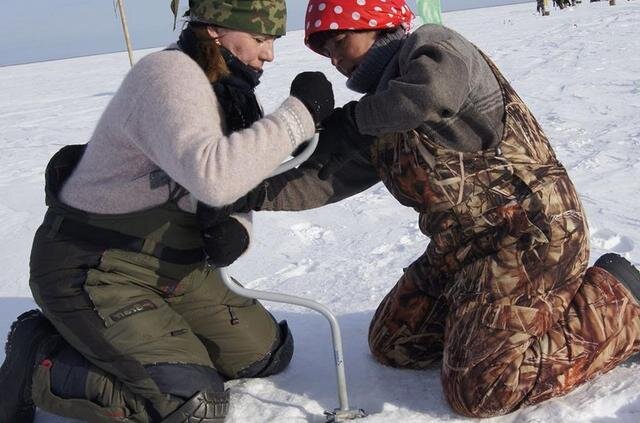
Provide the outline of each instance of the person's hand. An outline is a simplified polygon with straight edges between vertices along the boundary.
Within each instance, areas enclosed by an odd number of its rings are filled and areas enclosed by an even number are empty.
[[[367,155],[369,149],[375,140],[375,136],[365,135],[360,133],[356,123],[355,110],[357,103],[355,100],[339,108],[336,108],[330,116],[322,122],[318,146],[315,153],[321,158],[322,166],[318,174],[320,179],[325,180],[331,175],[341,169],[348,162],[359,155]]]
[[[259,185],[243,196],[231,204],[218,207],[212,207],[200,202],[198,204],[196,214],[197,221],[200,228],[205,228],[214,226],[228,218],[231,214],[240,213],[248,213],[254,210],[260,209],[266,197],[268,184],[263,180]]]
[[[332,86],[323,73],[315,71],[316,72],[303,72],[297,75],[292,82],[290,90],[291,96],[298,98],[307,108],[310,112],[316,126],[328,116],[331,114],[335,104]]]
[[[201,229],[202,238],[204,243],[204,250],[206,254],[206,259],[208,264],[216,268],[227,267],[237,260],[248,248],[250,238],[246,228],[236,219],[232,217],[228,217],[213,226]]]
[[[310,141],[306,141],[297,146],[296,148],[291,154],[292,157],[296,157],[303,153],[306,150],[310,143]]]

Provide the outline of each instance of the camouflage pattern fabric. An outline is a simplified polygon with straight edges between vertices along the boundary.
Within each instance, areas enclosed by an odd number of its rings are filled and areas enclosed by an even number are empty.
[[[276,36],[283,36],[286,32],[286,0],[189,0],[189,9],[185,16],[189,16],[190,21],[200,22],[218,25],[222,27],[244,31],[257,34]],[[172,0],[171,7],[176,15],[178,8],[178,0]]]
[[[419,133],[395,134],[377,142],[372,154],[385,185],[402,204],[415,208],[420,214],[420,228],[431,240],[424,255],[412,264],[380,305],[371,324],[369,336],[370,347],[377,360],[392,367],[425,368],[442,359],[442,378],[445,395],[454,410],[467,416],[486,417],[508,413],[520,407],[565,394],[596,375],[608,371],[640,349],[640,307],[623,285],[601,268],[587,268],[589,252],[587,223],[578,195],[535,118],[490,60],[486,58],[501,84],[506,110],[505,132],[498,149],[469,153],[444,149]]]

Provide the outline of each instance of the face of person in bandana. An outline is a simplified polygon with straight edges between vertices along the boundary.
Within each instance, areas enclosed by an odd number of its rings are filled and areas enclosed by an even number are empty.
[[[331,58],[332,63],[343,75],[350,77],[361,62],[380,34],[385,31],[400,27],[409,29],[414,15],[404,0],[309,0],[305,21],[305,43],[314,51],[327,57]]]
[[[331,33],[320,48],[323,54],[331,59],[331,63],[339,72],[349,78],[362,61],[364,57],[376,40],[378,35],[378,31],[337,31]]]

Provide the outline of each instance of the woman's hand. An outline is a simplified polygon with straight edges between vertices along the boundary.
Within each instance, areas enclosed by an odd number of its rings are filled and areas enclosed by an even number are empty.
[[[200,202],[197,208],[196,217],[200,228],[205,228],[214,226],[227,219],[230,215],[238,213],[248,213],[254,210],[258,211],[266,199],[270,185],[267,180],[262,182],[249,192],[231,204],[218,207],[212,207]]]
[[[206,259],[208,264],[217,268],[226,267],[230,265],[238,259],[248,248],[250,238],[247,229],[236,219],[229,216],[213,226],[201,229],[202,238],[204,243],[204,249],[207,256]]]
[[[323,73],[317,72],[303,72],[297,75],[292,82],[290,92],[291,96],[298,98],[307,108],[310,112],[317,127],[321,121],[330,115],[333,110],[335,104],[332,86]]]

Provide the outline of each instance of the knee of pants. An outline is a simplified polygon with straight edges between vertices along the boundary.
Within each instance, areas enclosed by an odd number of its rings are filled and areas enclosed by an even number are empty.
[[[50,372],[52,393],[61,398],[68,399],[86,398],[86,388],[89,372],[92,366],[87,359],[78,352],[69,346],[65,346],[60,350],[56,356],[56,362]]]
[[[368,335],[368,342],[369,348],[375,360],[382,364],[394,367],[401,367],[397,361],[396,346],[392,339],[395,338],[393,333],[390,332],[385,323],[386,320],[374,318],[370,323]]]
[[[373,318],[369,328],[368,340],[369,348],[375,360],[384,365],[401,368],[420,369],[426,369],[433,368],[441,361],[444,347],[444,335],[442,325],[437,321],[419,325],[420,331],[413,332],[401,321],[397,321]]]
[[[292,358],[294,350],[294,343],[292,334],[286,321],[279,322],[279,332],[276,341],[268,354],[260,360],[250,365],[238,373],[238,378],[248,378],[265,377],[280,373],[288,366]]]
[[[224,392],[224,382],[222,378],[214,368],[199,365],[175,363],[160,363],[145,366],[146,371],[151,379],[157,384],[159,392],[183,399],[187,399],[200,392]],[[68,346],[57,353],[55,358],[56,364],[51,369],[51,388],[53,393],[62,398],[85,398],[87,391],[87,383],[90,371],[96,369],[87,359],[74,349]]]
[[[146,371],[162,393],[185,400],[190,398],[199,392],[224,392],[224,380],[214,368],[194,364],[174,363],[159,363],[145,366]]]
[[[152,420],[157,420],[160,416],[178,408],[197,394],[203,392],[210,394],[224,393],[224,381],[214,368],[199,365],[170,363],[162,363],[145,366],[145,370],[157,386],[162,396],[158,396],[161,400],[156,399],[153,406],[145,402],[138,407],[133,408],[133,412],[147,413]],[[89,392],[100,390],[101,386],[90,386],[90,372],[96,370],[89,361],[76,351],[71,348],[66,348],[58,353],[55,358],[56,362],[51,371],[51,392],[58,397],[64,399],[84,399],[108,406],[118,406],[125,405],[118,402],[114,404],[102,404],[102,398],[95,398],[91,395],[87,396]],[[112,387],[117,389],[115,378],[110,376]]]
[[[523,374],[525,381],[511,380],[511,375],[517,379],[517,374],[507,375],[508,371],[502,374],[495,375],[488,369],[478,367],[455,371],[447,368],[445,362],[443,370],[442,380],[445,397],[453,410],[462,415],[477,418],[487,418],[499,416],[510,413],[521,407],[531,388],[530,384],[527,382],[528,376]]]

